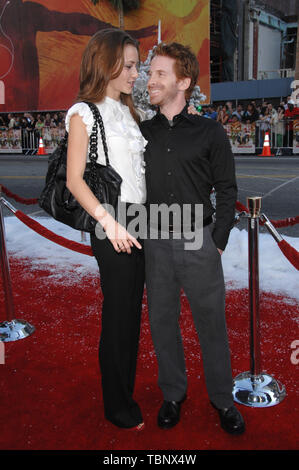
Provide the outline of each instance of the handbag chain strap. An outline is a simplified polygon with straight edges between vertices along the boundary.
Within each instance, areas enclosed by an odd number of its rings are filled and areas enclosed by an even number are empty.
[[[104,126],[103,122],[102,117],[97,106],[93,103],[89,102],[85,102],[90,108],[93,114],[94,119],[94,123],[92,128],[92,132],[90,136],[90,149],[89,158],[91,162],[96,163],[98,156],[98,139],[97,126],[99,126],[101,135],[104,152],[105,154],[106,166],[109,166],[108,149],[106,139]]]
[[[90,102],[85,102],[89,107],[93,113],[94,121],[90,137],[89,144],[89,158],[91,163],[90,170],[90,182],[89,180],[90,187],[95,194],[98,186],[99,186],[99,177],[96,168],[96,164],[98,156],[98,131],[97,129],[99,125],[101,134],[102,142],[105,155],[106,165],[107,167],[110,166],[109,162],[108,153],[108,149],[106,141],[104,126],[101,114],[100,114],[99,110],[95,104]]]

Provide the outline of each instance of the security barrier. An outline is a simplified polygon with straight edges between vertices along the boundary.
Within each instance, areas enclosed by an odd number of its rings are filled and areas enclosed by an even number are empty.
[[[38,146],[39,135],[39,131],[33,130],[23,130],[21,131],[22,137],[22,152],[26,155],[32,155],[36,154]]]
[[[275,123],[259,120],[252,123],[243,123],[238,121],[229,123],[224,126],[231,143],[233,153],[238,154],[254,154],[260,151],[263,147],[266,134],[268,132],[270,146],[274,154],[278,156],[284,154],[299,153],[299,120],[291,119],[283,119]]]
[[[245,123],[237,121],[228,123],[224,127],[231,143],[232,150],[234,154],[256,154],[262,150],[266,133],[268,133],[270,146],[274,155],[293,154],[299,153],[299,119],[284,119],[275,123],[258,120],[253,123]],[[65,135],[65,127],[42,127],[44,128],[31,130],[23,129],[0,129],[0,153],[22,153],[25,155],[34,155],[38,152],[39,144],[39,138],[43,139],[46,154],[53,152]]]
[[[34,129],[30,130],[26,129],[4,129],[0,130],[0,153],[22,153],[25,155],[34,155],[38,152],[39,144],[39,139],[42,138],[44,143],[46,154],[53,152],[65,135],[65,128],[60,128],[44,127],[41,129]]]

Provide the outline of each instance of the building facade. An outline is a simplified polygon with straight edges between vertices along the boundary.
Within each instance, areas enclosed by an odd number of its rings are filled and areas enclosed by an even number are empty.
[[[290,77],[294,77],[296,64],[296,49],[299,8],[299,2],[294,0],[211,0],[211,82],[240,81],[274,79]]]

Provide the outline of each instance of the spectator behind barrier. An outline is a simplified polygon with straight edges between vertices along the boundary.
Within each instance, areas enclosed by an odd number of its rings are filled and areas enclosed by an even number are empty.
[[[232,117],[235,116],[237,116],[237,119],[240,121],[242,121],[244,113],[243,108],[244,107],[240,104],[238,104],[236,109],[234,112],[233,110]]]
[[[207,108],[206,112],[202,115],[207,118],[217,120],[218,113],[217,112],[214,105],[209,105]]]
[[[285,137],[285,139],[284,143],[287,148],[287,146],[292,147],[293,145],[293,120],[297,118],[299,118],[299,108],[295,106],[295,105],[294,101],[290,99],[288,102],[287,108],[285,111],[285,117],[287,120],[286,128],[288,131]]]
[[[232,117],[230,121],[232,123],[240,122],[240,120],[237,114],[233,113]]]
[[[6,130],[7,128],[6,122],[2,116],[0,116],[0,130]]]
[[[258,120],[259,119],[259,115],[254,103],[253,105],[253,102],[249,104],[248,103],[247,108],[243,115],[243,122],[250,124]]]
[[[269,132],[271,125],[270,126],[271,118],[270,111],[267,105],[262,107],[261,113],[259,117],[260,122],[259,125],[260,130],[259,135],[259,143],[260,147],[262,147],[264,143],[265,135],[266,132]]]
[[[13,114],[9,113],[7,116],[7,127],[10,129],[12,129],[14,125],[15,121]]]
[[[227,105],[223,105],[222,109],[218,112],[217,122],[218,121],[222,123],[222,125],[228,124],[230,117],[231,117]]]
[[[230,120],[233,112],[233,108],[232,103],[233,102],[229,101],[227,103],[226,101],[227,112],[229,116],[229,118]]]
[[[40,115],[39,114],[37,120],[35,124],[35,129],[39,131],[41,131],[44,126],[45,126],[43,117]]]
[[[272,119],[274,119],[276,117],[277,113],[277,112],[273,106],[272,103],[268,103],[268,106],[267,104],[271,118]]]
[[[26,128],[28,131],[33,129],[34,127],[34,121],[35,121],[33,116],[29,113],[25,113],[24,115],[24,119],[25,118],[27,122],[27,126]]]
[[[277,147],[283,147],[283,140],[285,133],[285,125],[284,118],[285,110],[284,106],[279,106],[278,109],[277,113],[272,118],[272,142],[274,142],[274,146]],[[276,137],[276,142],[275,139],[275,135]]]
[[[44,123],[45,127],[51,127],[51,117],[50,113],[47,113],[45,117]]]

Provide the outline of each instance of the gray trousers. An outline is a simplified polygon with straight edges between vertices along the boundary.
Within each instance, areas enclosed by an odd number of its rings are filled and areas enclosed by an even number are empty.
[[[233,404],[232,391],[232,379],[230,357],[225,318],[225,289],[221,258],[211,235],[213,228],[213,223],[203,228],[203,246],[197,250],[184,250],[185,239],[175,239],[170,235],[171,239],[147,239],[144,243],[145,252],[146,282],[150,327],[159,368],[158,384],[163,393],[164,400],[171,401],[179,401],[187,391],[187,379],[181,333],[179,325],[180,307],[180,292],[183,288],[190,305],[201,348],[206,385],[210,400],[219,408],[229,407]]]

